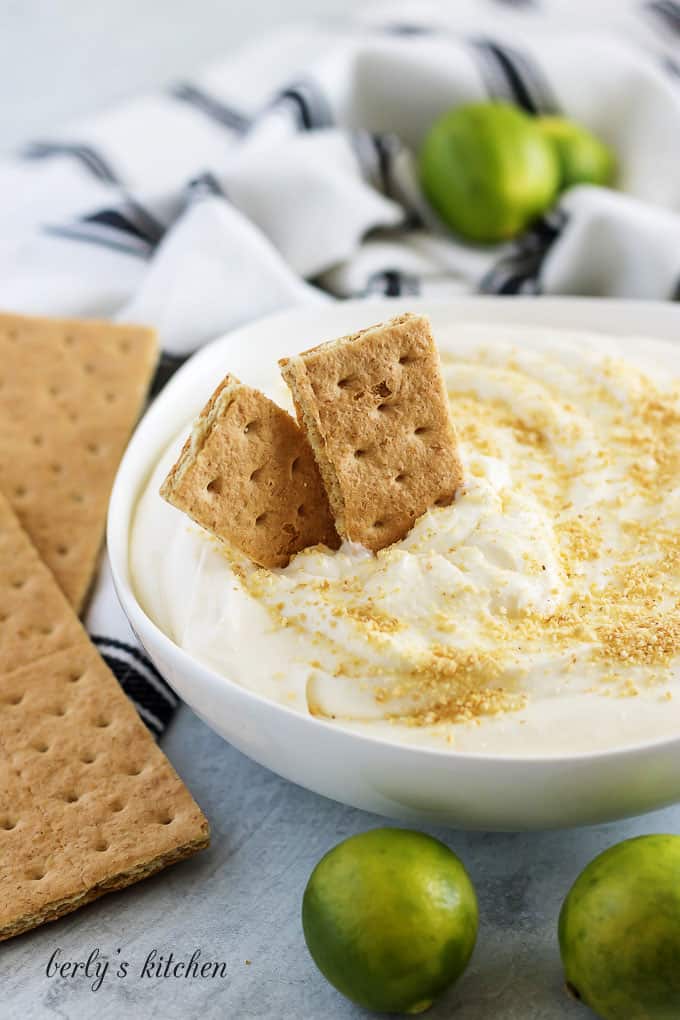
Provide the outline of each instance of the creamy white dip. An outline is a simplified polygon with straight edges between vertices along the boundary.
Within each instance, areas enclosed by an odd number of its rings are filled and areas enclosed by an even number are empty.
[[[178,645],[231,680],[295,709],[396,741],[469,751],[514,754],[552,754],[622,746],[680,733],[680,350],[643,338],[625,340],[555,330],[458,324],[437,334],[444,375],[459,436],[466,483],[453,505],[427,513],[404,540],[374,556],[358,546],[305,549],[284,570],[266,571],[216,541],[162,500],[157,491],[189,428],[170,442],[138,502],[130,550],[133,581],[143,609]],[[273,365],[248,381],[289,407],[287,392]]]

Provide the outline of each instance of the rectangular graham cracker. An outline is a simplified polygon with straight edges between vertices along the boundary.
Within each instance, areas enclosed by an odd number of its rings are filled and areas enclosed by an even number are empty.
[[[315,459],[305,435],[290,415],[260,392],[242,384],[229,374],[220,384],[201,413],[176,462],[159,491],[164,498],[214,535],[234,545],[262,567],[284,567],[293,554],[306,547],[322,543],[336,549],[339,544],[327,498]]]
[[[7,502],[0,496],[0,940],[11,937],[71,911],[109,891],[122,888],[200,850],[210,841],[207,821],[88,638],[56,582],[29,541]]]
[[[91,321],[51,320],[0,313],[0,487],[72,605],[79,611],[89,588],[103,536],[107,506],[114,476],[130,433],[138,417],[156,363],[157,349],[154,331],[146,328]]]
[[[462,470],[438,356],[427,317],[407,313],[388,322],[324,344],[278,363],[293,396],[299,421],[307,433],[323,478],[338,531],[343,537],[376,551],[406,536],[418,517],[431,507],[451,504],[462,481]]]

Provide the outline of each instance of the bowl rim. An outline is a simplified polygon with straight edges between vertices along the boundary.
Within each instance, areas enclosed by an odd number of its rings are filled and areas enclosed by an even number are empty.
[[[300,712],[248,688],[217,671],[176,644],[143,609],[133,589],[129,566],[130,528],[142,490],[156,462],[145,449],[152,442],[158,447],[158,433],[152,438],[154,427],[163,420],[165,408],[204,364],[212,359],[215,350],[251,332],[315,318],[324,310],[337,309],[351,313],[359,310],[384,316],[408,309],[427,313],[428,309],[471,311],[503,303],[514,326],[523,324],[521,312],[528,311],[526,326],[536,325],[546,311],[558,313],[569,307],[579,317],[592,315],[596,321],[605,324],[609,316],[621,316],[624,323],[648,315],[667,321],[669,337],[658,340],[653,331],[627,330],[628,335],[642,335],[673,347],[671,336],[678,336],[678,356],[680,360],[680,308],[670,303],[596,298],[487,296],[463,296],[437,299],[412,298],[358,299],[329,304],[298,305],[243,323],[214,338],[188,358],[146,410],[134,430],[118,468],[112,490],[107,517],[106,538],[114,589],[137,640],[145,644],[139,632],[151,634],[150,643],[160,644],[164,654],[176,663],[189,678],[192,670],[199,670],[213,683],[227,685],[232,696],[279,713],[296,722],[355,740],[369,747],[383,747],[410,757],[450,761],[452,766],[461,762],[521,768],[577,766],[606,759],[615,760],[669,751],[675,744],[680,752],[680,735],[604,749],[556,754],[499,754],[432,747],[402,743]],[[611,326],[568,323],[568,328],[611,334]],[[132,485],[139,461],[146,461],[143,472]]]

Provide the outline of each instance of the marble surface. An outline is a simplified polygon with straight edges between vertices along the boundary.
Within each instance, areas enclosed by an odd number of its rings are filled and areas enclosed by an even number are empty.
[[[351,834],[382,824],[384,820],[313,795],[271,774],[233,750],[184,707],[164,740],[164,748],[210,818],[213,834],[212,849],[133,888],[109,896],[60,921],[0,946],[0,1016],[29,1017],[33,1020],[119,1020],[251,1018],[271,1020],[358,1020],[369,1015],[346,1001],[327,984],[312,964],[303,940],[299,915],[302,894],[310,871],[324,852]],[[470,967],[459,983],[427,1015],[430,1020],[577,1020],[591,1015],[564,993],[556,937],[556,923],[561,900],[579,871],[597,852],[623,838],[645,832],[680,831],[680,807],[632,821],[587,829],[527,834],[464,833],[440,828],[428,829],[452,847],[464,860],[478,891],[481,921],[478,943]],[[202,959],[226,963],[224,979],[140,978],[139,973],[150,950],[185,960],[199,947]],[[64,960],[84,960],[94,948],[113,962],[100,988],[92,992],[92,979],[46,977],[46,965],[58,947]],[[112,969],[124,958],[131,966],[126,979],[116,978]]]

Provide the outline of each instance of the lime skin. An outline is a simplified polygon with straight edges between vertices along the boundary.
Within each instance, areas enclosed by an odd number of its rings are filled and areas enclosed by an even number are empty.
[[[559,942],[568,988],[604,1020],[676,1020],[680,1015],[680,835],[649,835],[626,840],[601,853],[581,873],[565,899],[559,919]]]
[[[379,1012],[418,1013],[428,1008],[436,998],[463,973],[474,948],[479,920],[475,891],[462,863],[448,847],[430,836],[413,831],[394,828],[381,828],[348,838],[324,856],[313,871],[303,896],[302,915],[304,936],[312,958],[326,979],[353,1002]]]
[[[510,104],[495,102],[463,105],[445,114],[432,125],[422,145],[419,158],[420,179],[425,194],[432,207],[449,227],[466,239],[478,243],[492,243],[510,239],[523,231],[552,205],[557,195],[560,178],[560,169],[555,147],[537,126],[534,119]]]
[[[579,184],[590,184],[602,186],[613,186],[616,174],[616,158],[612,150],[584,127],[566,118],[555,116],[545,116],[537,118],[536,123],[546,138],[553,142],[560,165],[560,189],[563,190]]]

